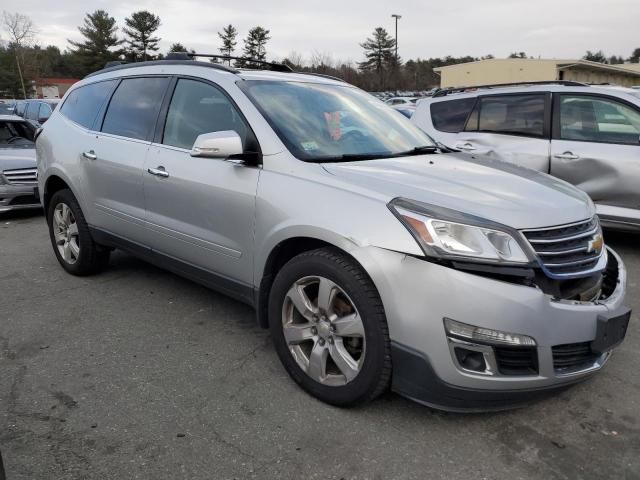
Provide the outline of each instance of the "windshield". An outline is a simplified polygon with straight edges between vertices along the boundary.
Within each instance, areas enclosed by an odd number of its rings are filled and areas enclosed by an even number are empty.
[[[269,81],[241,81],[239,85],[265,117],[277,134],[293,155],[304,161],[329,161],[369,159],[413,154],[426,149],[433,149],[434,145],[430,138],[397,112],[366,92],[350,86],[295,82]]]
[[[32,127],[27,122],[19,121],[0,121],[0,148],[24,147],[29,146],[33,146],[33,142],[34,132]]]

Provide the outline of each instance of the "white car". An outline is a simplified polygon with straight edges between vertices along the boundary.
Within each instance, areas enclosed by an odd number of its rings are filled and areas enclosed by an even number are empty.
[[[410,105],[415,105],[419,98],[415,97],[392,97],[384,101],[389,105],[391,106]]]
[[[442,145],[454,150],[462,151],[481,161],[501,160],[550,174],[577,186],[590,195],[595,203],[603,225],[619,229],[640,230],[640,105],[640,91],[629,88],[606,85],[591,85],[558,81],[442,90],[418,103],[411,121]]]

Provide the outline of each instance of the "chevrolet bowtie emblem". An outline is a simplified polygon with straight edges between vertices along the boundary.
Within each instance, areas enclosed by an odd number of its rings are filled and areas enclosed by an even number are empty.
[[[587,249],[587,253],[595,252],[599,254],[602,250],[604,245],[603,238],[601,234],[597,234],[588,242]]]

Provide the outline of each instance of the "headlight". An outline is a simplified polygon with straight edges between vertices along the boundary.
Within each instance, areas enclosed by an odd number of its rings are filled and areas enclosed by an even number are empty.
[[[396,199],[389,204],[390,208],[414,236],[427,256],[457,259],[467,259],[495,263],[526,264],[530,261],[525,252],[516,239],[508,232],[494,228],[490,222],[465,223],[464,215],[455,212],[451,215],[446,215],[451,212],[440,209],[432,211],[415,202],[403,199]],[[466,220],[480,220],[470,216]],[[448,217],[459,217],[453,219]]]

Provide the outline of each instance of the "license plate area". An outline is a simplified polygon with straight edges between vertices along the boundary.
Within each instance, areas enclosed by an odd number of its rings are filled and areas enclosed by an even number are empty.
[[[620,344],[625,337],[632,310],[626,309],[621,312],[619,311],[613,312],[609,315],[600,315],[598,319],[596,337],[591,343],[591,349],[594,354],[602,354],[610,350]]]

